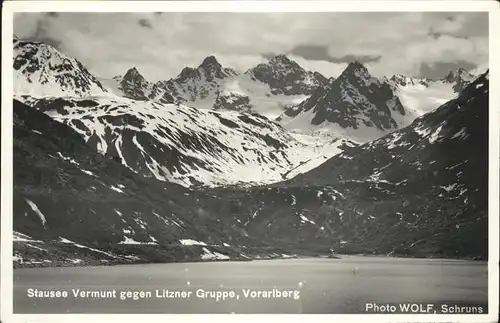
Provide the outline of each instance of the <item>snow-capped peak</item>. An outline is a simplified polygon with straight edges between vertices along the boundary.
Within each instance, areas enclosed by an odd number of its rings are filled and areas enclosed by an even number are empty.
[[[344,71],[344,73],[350,73],[353,71],[359,70],[360,71],[364,73],[368,73],[368,71],[366,67],[361,63],[358,61],[354,61],[350,62]]]
[[[224,79],[229,77],[233,77],[238,74],[236,71],[230,68],[224,67],[219,63],[215,56],[212,55],[205,58],[201,64],[195,71],[199,76],[201,78],[205,77],[207,82],[211,82],[215,79]]]
[[[136,67],[132,67],[122,76],[120,75],[116,76],[111,79],[101,79],[101,82],[107,87],[109,91],[113,93],[117,96],[123,97],[135,100],[146,101],[153,101],[161,103],[175,103],[176,101],[169,92],[160,86],[149,81],[140,73]]]
[[[365,66],[358,62],[351,62],[339,77],[327,86],[320,88],[307,99],[298,105],[287,110],[278,120],[282,125],[291,130],[308,131],[317,131],[326,129],[340,136],[346,136],[360,142],[372,139],[409,124],[411,116],[407,116],[407,112],[402,105],[400,101],[394,94],[391,87],[371,75]]]
[[[222,67],[222,66],[215,57],[216,56],[211,55],[205,58],[200,66],[201,67],[208,67],[213,66],[218,68]]]
[[[136,67],[133,67],[126,72],[122,79],[123,81],[128,82],[134,85],[141,86],[146,80],[142,75],[137,69]]]
[[[396,74],[391,77],[392,78],[386,79],[388,78],[385,79],[387,83],[390,83],[391,85],[398,86],[404,86],[417,85],[419,84],[424,86],[428,86],[431,80],[427,78],[421,78],[411,77],[400,74]]]
[[[278,65],[285,66],[293,68],[301,68],[297,63],[289,58],[284,54],[279,54],[270,59],[269,62],[270,65]]]
[[[380,80],[370,74],[367,68],[361,63],[357,61],[355,61],[348,64],[346,68],[339,77],[339,81],[352,83],[352,85],[367,86],[375,85],[378,87],[382,86]]]
[[[258,78],[261,73],[267,71],[272,72],[276,74],[282,75],[291,73],[287,71],[295,71],[299,73],[307,73],[307,71],[302,68],[299,64],[289,58],[284,54],[280,54],[273,57],[266,62],[265,63],[261,63],[246,72],[248,74],[250,74]]]
[[[126,79],[135,79],[137,78],[144,79],[144,78],[141,74],[136,67],[132,67],[126,72],[123,78]]]
[[[52,46],[43,43],[23,40],[13,37],[13,44],[14,50],[13,57],[14,79],[14,93],[19,94],[30,95],[35,97],[54,96],[95,96],[108,95],[107,91],[97,79],[77,60],[65,55]]]
[[[308,71],[303,68],[297,63],[289,58],[284,54],[279,54],[265,63],[261,63],[245,72],[245,75],[249,76],[253,81],[257,81],[266,84],[270,87],[270,94],[275,95],[309,95],[320,86],[327,84],[328,80],[324,76],[317,72]]]

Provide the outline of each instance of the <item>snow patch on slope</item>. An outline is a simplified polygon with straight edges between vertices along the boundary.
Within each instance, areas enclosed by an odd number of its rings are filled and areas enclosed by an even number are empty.
[[[35,214],[37,214],[41,221],[43,226],[47,223],[47,221],[44,215],[40,210],[36,204],[30,200],[29,199],[25,199],[25,200],[31,208]]]
[[[244,114],[233,111],[223,111],[219,112],[197,109],[180,105],[164,104],[120,98],[101,97],[92,99],[97,105],[91,108],[81,109],[78,103],[83,100],[75,97],[62,102],[62,107],[44,112],[58,121],[70,125],[87,141],[92,137],[97,144],[97,149],[102,155],[111,149],[115,151],[123,164],[132,170],[165,181],[173,182],[186,186],[198,183],[211,186],[233,184],[263,184],[281,181],[286,172],[300,166],[299,172],[305,172],[320,164],[328,158],[341,151],[342,141],[311,144],[312,139],[305,135],[291,134],[280,126],[259,115]],[[179,162],[190,161],[174,167],[168,165],[177,160],[168,159],[167,150],[175,151],[180,158]],[[120,193],[125,193],[118,187],[109,187]],[[137,168],[140,163],[146,167]]]

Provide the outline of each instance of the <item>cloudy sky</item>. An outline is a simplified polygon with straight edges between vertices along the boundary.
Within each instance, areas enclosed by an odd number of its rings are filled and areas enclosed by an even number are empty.
[[[24,13],[14,15],[14,34],[20,38],[43,41],[78,59],[94,74],[101,77],[111,77],[125,73],[128,68],[135,66],[147,78],[153,81],[175,77],[184,66],[198,66],[207,55],[215,55],[223,65],[243,71],[276,54],[284,53],[307,69],[318,71],[327,76],[337,77],[349,61],[357,60],[364,63],[371,72],[378,76],[400,73],[411,76],[420,76],[433,78],[442,77],[452,68],[462,67],[484,71],[488,62],[488,13],[326,13],[315,13]]]

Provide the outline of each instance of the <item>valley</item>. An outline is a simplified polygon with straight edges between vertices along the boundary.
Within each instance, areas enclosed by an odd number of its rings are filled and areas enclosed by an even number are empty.
[[[440,80],[419,80],[401,76],[382,79],[374,78],[363,64],[352,61],[337,78],[328,78],[317,72],[307,71],[283,54],[242,73],[222,66],[213,55],[206,58],[197,68],[185,67],[176,78],[155,82],[147,81],[135,67],[112,79],[95,78],[79,61],[46,44],[14,39],[14,263],[14,267],[40,267],[263,259],[325,256],[334,253],[430,258],[487,259],[488,225],[488,71],[475,77],[461,70]]]

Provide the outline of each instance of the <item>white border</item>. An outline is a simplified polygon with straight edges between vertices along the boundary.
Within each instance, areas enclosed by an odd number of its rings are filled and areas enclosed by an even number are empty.
[[[338,320],[345,322],[476,322],[497,322],[499,309],[498,297],[499,293],[499,196],[500,124],[500,96],[495,95],[500,88],[500,38],[496,33],[500,28],[500,5],[494,1],[374,1],[165,1],[8,1],[3,3],[2,28],[2,117],[1,192],[1,261],[1,320],[6,323],[17,322],[76,322],[102,321],[122,323],[126,321],[135,322],[142,319],[151,322],[179,321],[192,322],[205,320],[221,322],[231,322],[235,321],[248,322],[265,319],[284,322],[301,322],[307,320],[318,322],[330,322]],[[360,11],[360,7],[365,12],[375,11],[384,12],[432,11],[452,12],[485,11],[489,12],[489,35],[490,103],[489,132],[490,136],[489,155],[489,249],[488,271],[489,275],[489,315],[377,315],[365,314],[349,315],[345,314],[319,315],[261,315],[257,314],[247,315],[120,315],[77,314],[59,315],[14,315],[12,299],[13,271],[12,266],[12,110],[13,77],[12,58],[13,12],[75,12],[79,11],[96,12],[262,12],[311,12],[330,11],[353,12]]]

